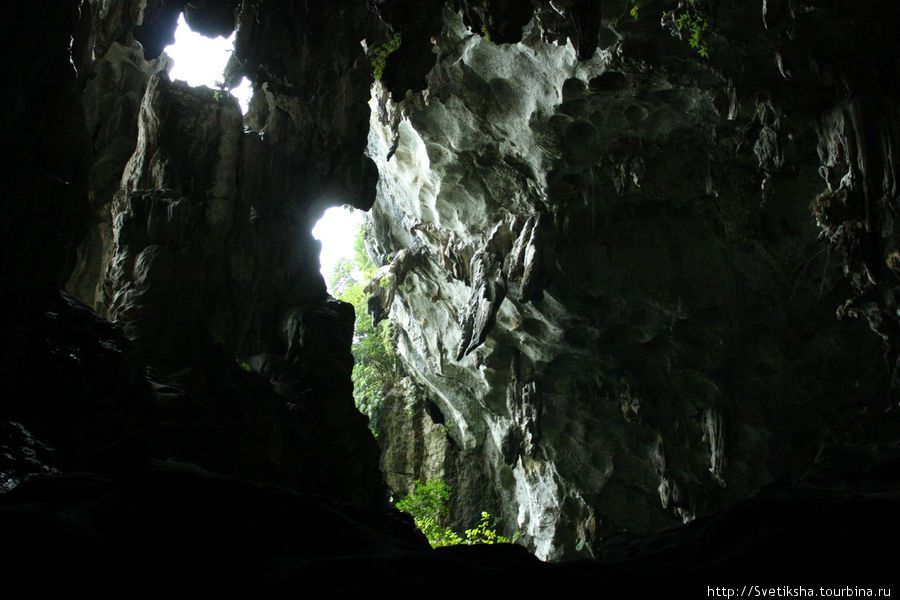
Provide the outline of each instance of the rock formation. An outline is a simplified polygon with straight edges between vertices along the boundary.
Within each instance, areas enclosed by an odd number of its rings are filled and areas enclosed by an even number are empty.
[[[710,13],[709,60],[658,28],[663,3],[643,3],[640,16],[598,22],[597,52],[559,43],[559,27],[542,7],[511,44],[502,44],[448,9],[425,90],[399,97],[390,82],[376,92],[369,152],[382,173],[372,217],[375,253],[390,266],[392,288],[381,305],[398,323],[400,355],[413,378],[424,386],[463,459],[454,481],[475,496],[459,502],[501,508],[509,531],[522,531],[524,542],[543,559],[590,555],[615,531],[651,531],[720,509],[769,481],[793,479],[804,470],[822,443],[871,440],[896,410],[880,346],[858,321],[838,322],[834,314],[863,314],[886,341],[895,320],[878,301],[896,282],[889,265],[893,158],[884,136],[890,126],[867,132],[866,119],[894,113],[859,103],[882,102],[887,89],[872,90],[873,99],[853,92],[861,75],[846,62],[818,55],[857,34],[882,48],[890,43],[866,27],[865,10],[790,6],[776,28],[769,5],[765,23],[747,7],[721,7]],[[733,36],[749,35],[743,60],[725,42]],[[859,145],[871,145],[876,174],[864,175],[868,166]],[[785,73],[788,52],[792,53],[793,74]]]
[[[155,572],[161,583],[214,576],[222,586],[338,581],[337,587],[466,577],[517,590],[576,582],[592,585],[652,584],[690,573],[733,577],[749,566],[777,575],[821,574],[824,567],[878,576],[889,562],[869,538],[876,532],[896,534],[896,446],[823,449],[827,444],[880,444],[897,439],[898,339],[896,234],[897,48],[892,39],[900,10],[886,1],[769,0],[759,4],[694,1],[357,0],[329,3],[259,0],[61,0],[51,6],[14,2],[5,21],[4,71],[17,88],[0,110],[6,165],[0,209],[0,301],[10,322],[3,333],[0,378],[7,385],[0,415],[0,540],[31,587],[45,589],[62,580],[103,591]],[[370,252],[382,263],[372,311],[397,323],[400,355],[417,404],[385,406],[382,465],[393,488],[409,486],[416,474],[444,474],[455,488],[454,522],[461,525],[486,508],[539,559],[602,558],[601,562],[543,565],[519,548],[458,548],[435,553],[389,503],[375,444],[351,398],[352,308],[329,297],[317,268],[319,247],[309,232],[325,207],[345,203],[371,211]],[[238,33],[225,84],[249,77],[256,91],[244,118],[232,98],[170,80],[164,50],[182,11],[192,28],[207,35]],[[399,40],[375,84],[371,57],[387,40]]]
[[[314,90],[301,64],[281,76],[275,93],[257,76],[261,89],[247,130],[234,99],[168,79],[166,59],[149,39],[169,39],[174,26],[172,3],[72,2],[59,15],[53,38],[38,43],[40,20],[23,13],[24,41],[47,47],[45,72],[60,73],[53,87],[28,87],[36,76],[23,77],[24,93],[39,101],[12,104],[8,121],[36,125],[42,137],[31,136],[13,165],[22,175],[13,179],[4,221],[6,302],[27,326],[12,330],[9,372],[34,373],[33,362],[13,349],[33,346],[28,328],[45,333],[52,365],[65,372],[90,359],[129,370],[128,383],[120,386],[128,401],[123,415],[106,414],[115,398],[91,397],[89,377],[71,390],[87,400],[80,419],[104,421],[105,430],[87,424],[74,441],[65,419],[75,406],[63,393],[45,394],[38,403],[11,402],[6,417],[30,430],[36,418],[62,437],[36,435],[52,447],[63,449],[70,467],[84,463],[103,445],[116,442],[115,429],[146,456],[192,460],[206,468],[328,495],[359,506],[387,508],[387,493],[377,469],[376,447],[352,403],[350,381],[353,309],[329,298],[317,269],[319,248],[309,231],[326,202],[353,201],[365,207],[374,168],[363,154],[367,125],[368,70],[362,68],[361,87],[324,75],[318,95],[346,100],[327,107],[337,112],[333,120],[308,119],[307,98],[283,91],[293,78],[303,78],[306,92]],[[69,297],[45,291],[68,280],[71,292],[116,323],[116,330],[95,340],[87,333],[97,329]],[[264,68],[277,58],[255,55],[267,48],[239,48],[238,55]],[[285,19],[244,16],[257,29],[265,21],[277,29],[291,26]],[[319,73],[316,55],[304,69]],[[10,127],[8,144],[21,134]]]

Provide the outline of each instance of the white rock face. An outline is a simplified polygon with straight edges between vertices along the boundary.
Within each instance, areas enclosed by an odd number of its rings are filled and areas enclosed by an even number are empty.
[[[596,66],[578,64],[573,47],[540,43],[497,46],[468,31],[457,21],[439,45],[456,49],[442,57],[436,70],[446,78],[476,77],[486,93],[479,99],[436,86],[440,91],[419,98],[417,115],[427,120],[420,125],[430,133],[426,143],[411,120],[376,87],[371,105],[373,114],[368,153],[380,168],[379,199],[372,214],[377,230],[377,246],[389,241],[391,249],[404,249],[415,258],[415,267],[395,279],[401,294],[391,306],[391,316],[402,331],[399,350],[411,375],[424,384],[444,415],[451,435],[466,451],[499,455],[507,432],[523,427],[521,410],[511,412],[505,407],[509,357],[493,358],[495,343],[489,338],[484,344],[468,342],[475,350],[457,359],[466,331],[466,306],[471,321],[490,313],[509,332],[520,330],[525,319],[516,305],[489,297],[473,298],[473,279],[484,281],[494,277],[492,261],[478,259],[492,243],[506,245],[516,236],[511,254],[518,255],[516,265],[531,264],[535,254],[535,219],[527,205],[543,202],[543,176],[553,159],[540,134],[528,126],[532,119],[544,120],[561,101],[562,82],[577,71],[587,76]],[[509,528],[520,532],[542,559],[558,557],[555,536],[565,492],[552,462],[529,456],[508,466],[501,461],[495,476],[509,482],[501,490]],[[530,171],[532,186],[523,188],[495,181],[494,163],[503,156],[516,160],[516,168]],[[409,303],[406,296],[427,296],[427,303]],[[472,186],[472,171],[482,173],[480,185]],[[523,215],[502,214],[509,203]],[[533,357],[540,345],[522,347]],[[530,35],[533,43],[540,33],[534,29]],[[481,102],[475,109],[467,103]],[[504,197],[511,191],[518,197]]]
[[[789,416],[821,403],[817,376],[790,366],[832,361],[825,331],[801,333],[791,323],[832,319],[832,311],[816,303],[816,282],[796,278],[805,260],[800,249],[816,242],[812,221],[796,199],[815,189],[815,170],[778,187],[771,174],[784,165],[760,161],[755,136],[781,145],[781,133],[761,122],[757,107],[719,106],[725,83],[698,62],[667,61],[664,39],[632,44],[610,28],[602,36],[609,44],[581,63],[572,47],[545,43],[533,24],[520,43],[497,46],[463,27],[458,16],[447,13],[427,91],[394,103],[375,86],[368,152],[380,172],[369,247],[391,275],[391,290],[378,298],[400,329],[399,352],[408,372],[437,407],[462,457],[455,472],[464,507],[498,505],[505,533],[521,532],[520,540],[544,560],[594,555],[606,537],[622,531],[649,531],[678,524],[725,505],[769,480],[799,474],[813,455],[821,429]],[[796,460],[784,461],[782,447],[793,447]],[[766,179],[766,204],[760,205],[760,181]],[[803,342],[803,335],[821,336],[821,344]]]

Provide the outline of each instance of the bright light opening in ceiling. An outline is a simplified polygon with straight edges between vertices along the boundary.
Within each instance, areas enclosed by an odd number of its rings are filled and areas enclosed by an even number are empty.
[[[212,89],[217,89],[224,78],[225,67],[234,49],[234,32],[229,38],[219,37],[212,39],[191,31],[182,13],[179,17],[175,35],[175,42],[165,48],[165,52],[173,59],[174,63],[170,76],[173,80],[178,79],[186,82],[192,86],[206,86]],[[247,112],[252,91],[250,81],[245,77],[238,86],[230,90],[231,94],[237,98],[243,114]]]
[[[346,206],[328,208],[312,230],[313,237],[321,242],[322,248],[320,256],[321,272],[327,284],[329,293],[334,294],[336,290],[332,290],[332,281],[335,269],[341,259],[352,261],[354,257],[356,241],[363,226],[362,212]]]

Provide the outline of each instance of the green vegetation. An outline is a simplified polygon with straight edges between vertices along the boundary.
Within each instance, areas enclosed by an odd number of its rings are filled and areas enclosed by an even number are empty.
[[[485,14],[487,15],[485,21],[482,22],[481,28],[481,34],[483,38],[487,41],[491,41],[491,38],[489,30],[494,27],[494,20],[493,16],[490,12],[490,9],[488,5],[488,1],[484,0],[482,3],[482,8]]]
[[[377,438],[377,421],[379,410],[387,395],[399,388],[399,366],[395,351],[396,341],[395,332],[389,321],[385,320],[374,326],[367,310],[366,284],[374,278],[376,269],[366,251],[364,242],[365,228],[360,226],[355,239],[353,257],[338,261],[329,279],[331,292],[337,298],[354,305],[356,317],[352,350],[355,362],[352,376],[355,402],[359,410],[370,417],[370,428]],[[424,483],[417,480],[414,491],[396,503],[397,508],[412,514],[417,527],[423,532],[433,547],[461,544],[484,544],[509,543],[518,539],[518,533],[511,539],[496,533],[496,520],[488,512],[482,512],[478,525],[464,532],[464,537],[441,524],[449,515],[450,488],[442,479],[432,479]],[[406,410],[411,413],[415,397],[407,392]],[[385,287],[393,284],[389,275],[381,278],[379,285]]]
[[[639,16],[639,11],[641,4],[641,0],[629,0],[630,5],[629,14],[634,20],[638,20]]]
[[[497,519],[494,519],[488,512],[482,511],[480,523],[474,528],[465,530],[466,539],[463,543],[470,544],[481,544],[512,543],[519,537],[519,531],[514,534],[512,540],[504,536],[498,534],[495,528],[497,524]]]
[[[489,544],[514,542],[519,536],[518,531],[511,539],[496,533],[496,521],[488,512],[482,512],[479,524],[475,527],[465,531],[465,538],[461,537],[449,528],[440,524],[449,514],[448,503],[452,494],[449,485],[440,479],[431,479],[423,484],[419,479],[413,492],[396,503],[397,508],[409,513],[413,516],[416,525],[425,535],[432,547],[438,547],[461,544]]]
[[[708,47],[705,33],[709,28],[709,23],[698,7],[698,0],[687,0],[675,11],[668,11],[663,13],[663,20],[674,24],[673,34],[682,39],[687,39],[689,45],[697,51],[698,55],[704,58],[709,58]]]
[[[402,40],[401,33],[396,33],[394,36],[384,43],[372,49],[370,55],[373,76],[376,81],[381,80],[388,56],[399,48]]]
[[[215,83],[216,88],[213,92],[214,99],[217,103],[221,104],[228,98],[229,92],[226,88],[223,81],[217,80]]]
[[[412,515],[417,526],[427,538],[432,547],[439,547],[458,544],[462,543],[462,539],[450,529],[441,525],[448,515],[449,511],[447,505],[450,499],[450,488],[442,479],[431,479],[424,483],[417,479],[414,491],[396,503],[397,508]]]
[[[330,287],[334,296],[353,305],[356,315],[352,352],[355,360],[352,376],[355,402],[358,409],[370,418],[370,428],[376,433],[378,409],[383,402],[387,393],[397,384],[399,377],[399,367],[395,350],[395,332],[389,321],[385,320],[374,326],[367,310],[367,296],[364,290],[366,284],[374,277],[375,268],[366,251],[364,243],[364,229],[361,225],[355,239],[354,254],[351,258],[339,260],[330,279]]]
[[[701,58],[709,58],[709,52],[706,34],[710,27],[709,22],[701,5],[702,0],[681,0],[676,9],[662,12],[662,23],[664,27],[668,27],[672,34],[680,39],[686,40],[691,47],[695,49]],[[643,0],[628,0],[627,13],[635,22],[640,18]],[[615,20],[615,25],[618,25],[624,14]]]

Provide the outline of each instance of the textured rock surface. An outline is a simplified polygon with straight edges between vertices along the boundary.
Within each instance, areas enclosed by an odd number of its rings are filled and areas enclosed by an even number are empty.
[[[380,409],[377,422],[379,426],[379,441],[382,449],[380,467],[385,476],[385,483],[395,492],[404,493],[415,489],[415,482],[436,478],[447,479],[447,469],[454,463],[455,447],[444,433],[441,424],[434,422],[422,405],[407,406],[406,398],[397,393],[388,396]]]
[[[309,230],[324,206],[344,201],[366,203],[364,169],[369,168],[369,197],[374,192],[371,162],[363,156],[368,120],[368,63],[349,69],[343,82],[320,76],[322,97],[347,97],[328,108],[348,107],[344,121],[311,118],[301,98],[271,91],[263,78],[251,129],[245,127],[236,103],[204,88],[193,89],[167,78],[168,58],[159,56],[183,2],[98,1],[62,4],[45,19],[52,35],[42,36],[35,31],[41,21],[25,7],[18,9],[44,81],[22,76],[22,94],[4,116],[4,140],[23,151],[12,163],[19,177],[7,179],[3,219],[4,242],[3,305],[19,324],[4,335],[4,374],[22,373],[3,412],[11,453],[3,468],[10,486],[41,472],[89,467],[121,446],[123,454],[189,460],[209,469],[337,498],[358,506],[386,507],[387,492],[377,468],[377,449],[352,401],[350,380],[353,309],[328,298],[318,267],[318,247]],[[278,6],[250,7],[243,31],[258,36],[247,53],[262,70],[282,56],[274,50],[285,39],[269,32],[269,28],[293,35]],[[192,4],[190,19],[205,31],[227,32],[220,3]],[[320,50],[306,62],[294,62],[281,84],[319,73]],[[67,280],[72,292],[117,323],[115,328],[68,297],[47,290]],[[42,368],[56,377],[38,402],[28,403],[28,382],[46,377]]]
[[[478,526],[482,510],[496,516],[503,512],[500,496],[493,492],[493,485],[484,464],[479,460],[473,460],[473,454],[462,449],[451,436],[439,408],[419,390],[412,390],[408,395],[390,394],[379,411],[375,422],[381,454],[380,468],[396,499],[416,490],[416,483],[438,478],[450,485],[451,497],[448,503],[448,521],[458,532]]]
[[[898,129],[897,99],[900,93],[896,77],[900,52],[890,41],[893,37],[891,23],[896,23],[900,13],[895,5],[873,2],[855,6],[824,4],[812,10],[773,11],[774,17],[768,25],[779,43],[778,65],[793,94],[805,87],[815,120],[820,174],[826,185],[813,206],[821,232],[839,253],[852,289],[838,314],[861,318],[885,341],[892,377],[893,397],[897,396],[900,352],[898,341],[897,285],[900,266],[894,222],[898,196],[897,175],[900,164],[895,148]],[[785,111],[792,112],[794,101],[784,101]],[[849,50],[836,53],[838,46]]]
[[[0,192],[0,311],[9,321],[0,338],[0,462],[4,548],[33,586],[73,581],[86,588],[100,575],[169,581],[229,571],[239,583],[328,581],[352,588],[358,583],[446,582],[452,575],[506,587],[505,575],[530,590],[535,572],[546,585],[660,583],[702,568],[703,578],[758,573],[802,574],[884,574],[890,557],[870,542],[877,534],[896,539],[896,447],[865,448],[828,458],[841,468],[740,500],[766,482],[799,476],[823,442],[896,438],[896,206],[897,6],[877,0],[698,4],[710,21],[708,62],[659,27],[661,10],[686,10],[686,3],[646,1],[634,21],[624,0],[555,2],[359,0],[319,4],[287,1],[73,0],[45,5],[13,3],[4,22],[4,71],[18,89],[0,111],[3,146],[10,150]],[[408,423],[404,406],[390,406],[390,428],[413,439],[387,444],[383,464],[396,487],[433,474],[452,480],[457,524],[487,508],[542,558],[601,555],[605,562],[543,567],[516,548],[428,551],[385,501],[374,444],[350,398],[351,307],[327,298],[310,229],[324,207],[345,202],[374,210],[372,248],[385,265],[374,312],[396,318],[408,374],[428,391]],[[244,121],[232,101],[167,80],[162,50],[183,7],[192,26],[209,34],[238,30],[228,83],[246,73],[258,89]],[[370,107],[371,49],[400,33],[400,47],[386,59],[381,90]],[[101,317],[57,288],[66,281]],[[834,312],[866,319],[837,322]]]
[[[87,61],[80,71],[79,83],[83,88],[83,98],[88,129],[91,133],[94,153],[89,196],[93,213],[93,221],[79,247],[78,259],[67,286],[72,293],[102,312],[108,303],[103,292],[102,280],[111,257],[113,240],[112,204],[114,195],[118,191],[124,169],[135,150],[137,140],[139,111],[147,83],[152,73],[165,69],[167,65],[165,58],[151,62],[144,61],[142,51],[137,43],[126,46],[115,40],[106,48],[100,46],[101,35],[96,32],[91,39],[96,45],[91,52],[98,58]]]
[[[186,460],[216,472],[285,486],[375,510],[387,509],[386,492],[377,469],[377,449],[365,429],[365,419],[352,405],[349,380],[349,329],[334,332],[332,323],[346,322],[345,305],[308,310],[297,322],[294,341],[312,343],[310,329],[326,339],[315,340],[316,356],[304,355],[302,348],[280,361],[252,362],[265,376],[248,372],[229,357],[209,355],[184,362],[178,369],[147,365],[141,352],[120,330],[63,292],[35,289],[0,298],[14,325],[3,332],[0,375],[9,385],[0,412],[0,431],[5,449],[0,466],[0,489],[11,489],[41,473],[98,469],[124,471],[149,458]]]
[[[641,22],[605,23],[597,53],[545,42],[548,31],[533,20],[519,44],[498,46],[463,26],[459,16],[447,13],[426,92],[407,95],[401,104],[376,93],[370,149],[382,175],[373,214],[374,251],[393,271],[390,312],[401,328],[400,351],[407,368],[439,408],[452,438],[491,484],[473,489],[483,505],[499,494],[508,531],[521,531],[525,541],[542,559],[591,554],[615,531],[652,531],[723,507],[763,484],[800,474],[823,441],[865,439],[878,429],[888,384],[877,341],[854,323],[836,323],[834,314],[847,292],[828,248],[819,244],[810,204],[822,188],[815,145],[818,113],[801,104],[783,108],[765,86],[781,92],[783,80],[774,61],[737,83],[689,55],[690,48]],[[765,32],[760,22],[755,42],[766,52]],[[723,11],[723,22],[743,17]]]

